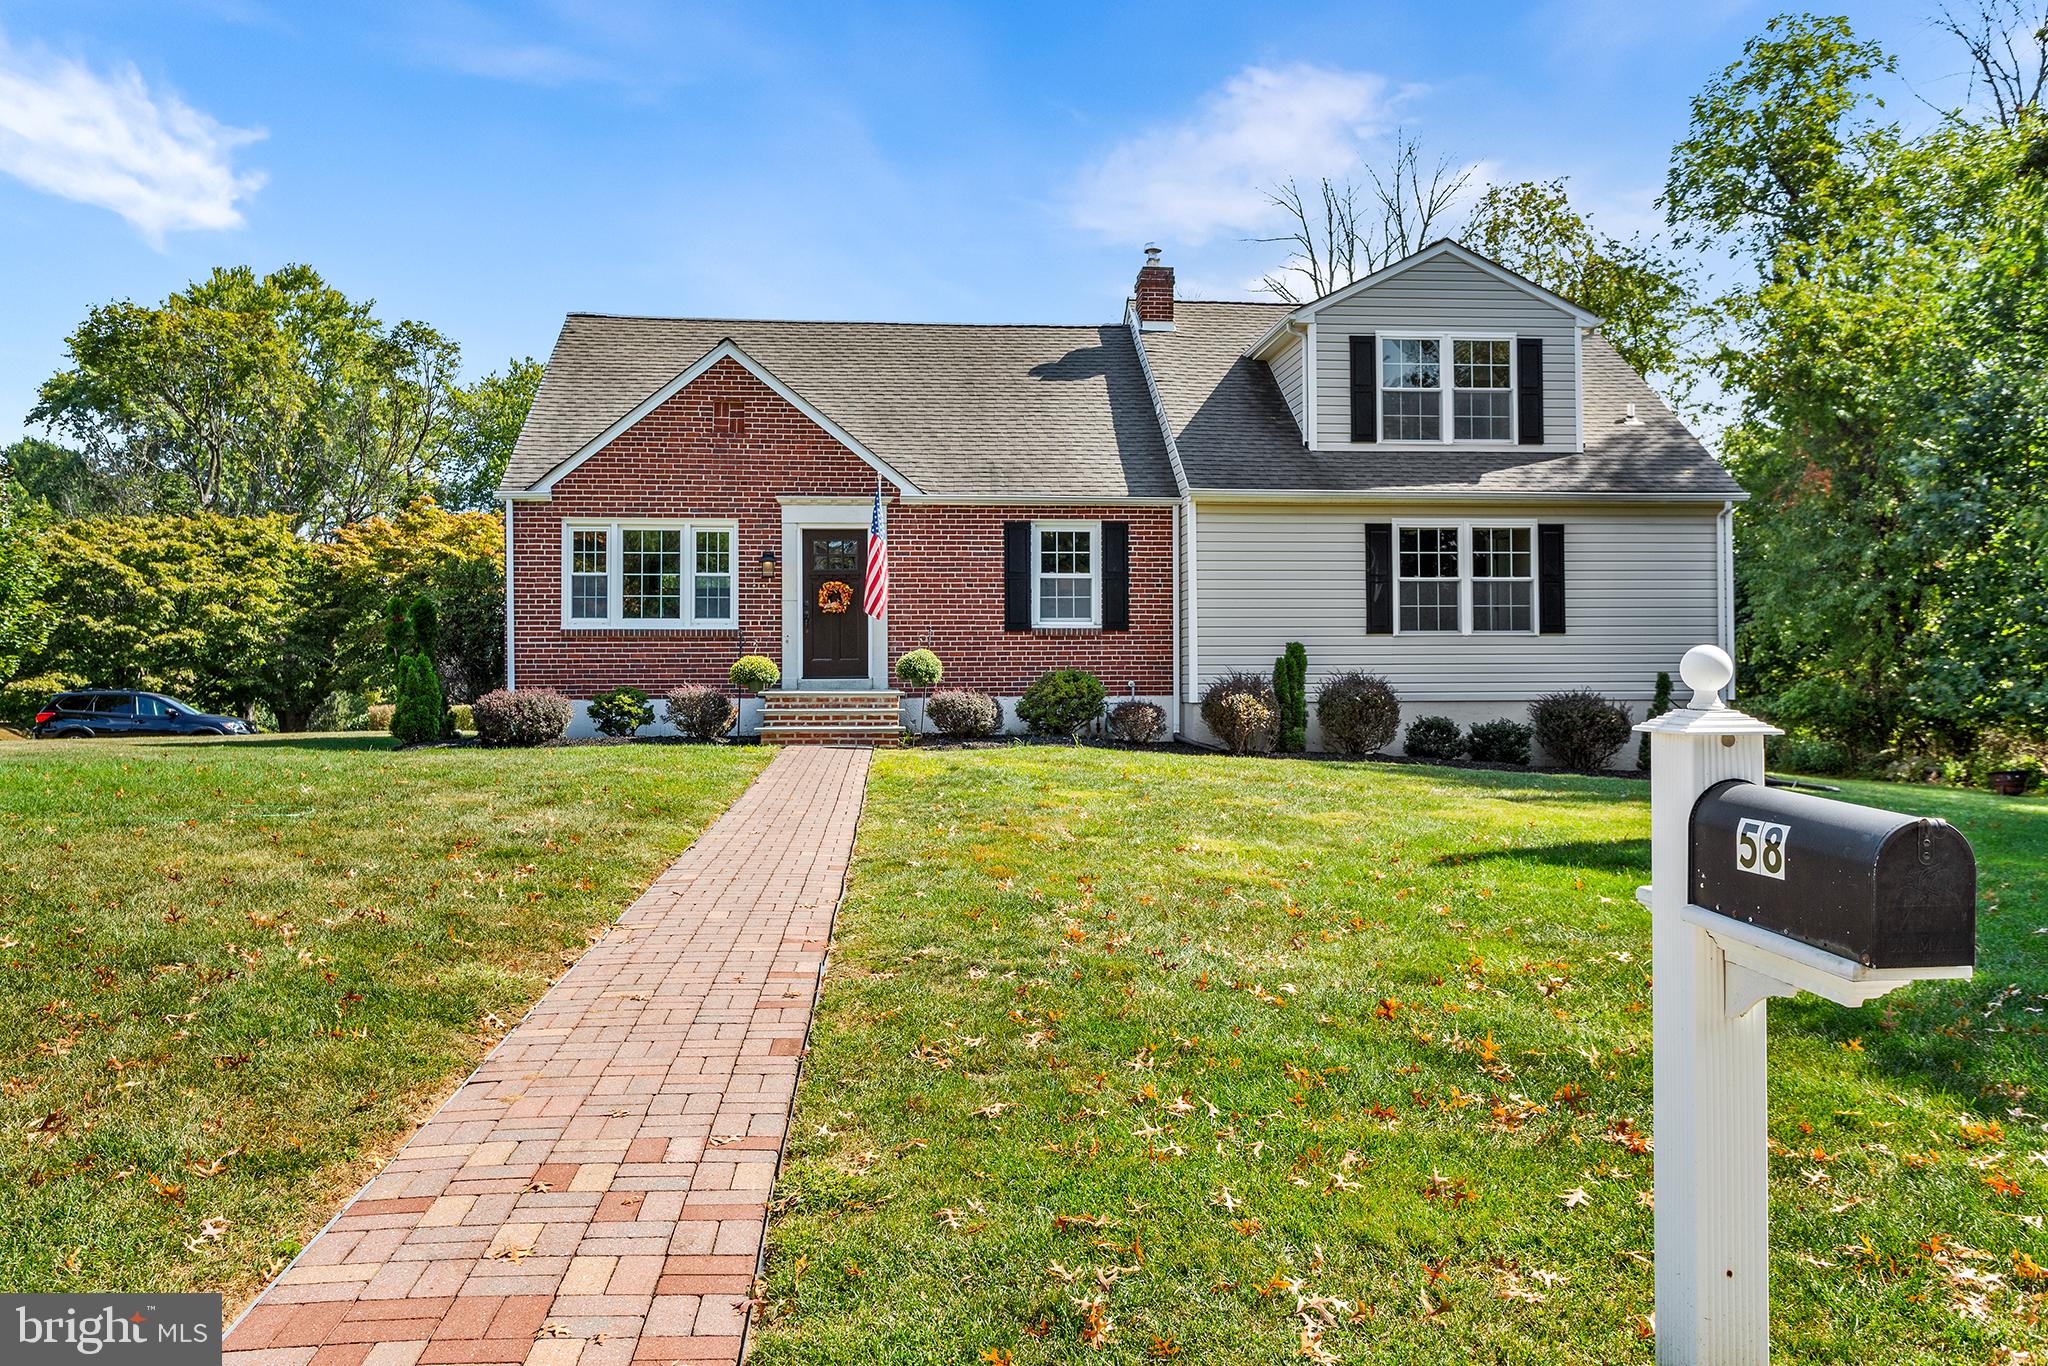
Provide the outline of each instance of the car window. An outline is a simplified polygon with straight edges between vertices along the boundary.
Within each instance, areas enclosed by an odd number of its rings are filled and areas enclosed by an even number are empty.
[[[138,695],[136,699],[138,715],[148,718],[156,718],[171,714],[171,710],[162,699],[148,695]]]
[[[60,695],[53,700],[52,705],[56,710],[70,712],[87,711],[91,709],[91,698],[77,695]]]
[[[135,711],[135,697],[131,694],[104,694],[95,698],[93,710],[100,714],[132,715]]]

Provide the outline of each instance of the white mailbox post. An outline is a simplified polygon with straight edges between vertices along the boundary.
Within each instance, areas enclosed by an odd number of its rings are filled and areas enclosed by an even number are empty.
[[[1692,903],[1694,807],[1710,787],[1730,781],[1764,784],[1764,740],[1778,729],[1727,707],[1718,694],[1733,678],[1732,661],[1717,647],[1701,645],[1686,653],[1680,675],[1693,692],[1689,705],[1638,725],[1651,743],[1652,885],[1639,891],[1652,916],[1654,1074],[1656,1334],[1658,1366],[1764,1366],[1769,1356],[1769,1245],[1767,1179],[1766,997],[1808,991],[1855,1006],[1915,979],[1970,976],[1966,963],[1887,968],[1866,952],[1861,961]],[[1802,858],[1799,830],[1771,821],[1743,821],[1730,857],[1762,887],[1785,888],[1786,860]],[[1923,836],[1917,863],[1931,862],[1931,841]],[[1968,845],[1944,827],[1937,832],[1960,844],[1966,859]],[[1835,822],[1823,814],[1809,824],[1822,829]],[[1844,808],[1818,802],[1816,811]]]

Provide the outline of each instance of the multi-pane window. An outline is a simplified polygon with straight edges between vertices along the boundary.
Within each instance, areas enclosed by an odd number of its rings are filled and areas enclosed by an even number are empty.
[[[1390,440],[1439,440],[1441,433],[1441,383],[1440,342],[1435,339],[1384,338],[1381,343],[1381,395],[1383,439]]]
[[[1453,340],[1453,437],[1458,440],[1507,441],[1511,435],[1510,344],[1507,340]]]
[[[1402,527],[1399,532],[1399,629],[1405,632],[1460,631],[1460,529],[1455,526],[1437,527]]]
[[[571,532],[570,562],[570,616],[580,620],[601,620],[609,616],[609,580],[608,529],[576,529]]]
[[[1513,440],[1513,342],[1507,338],[1407,337],[1382,336],[1380,340],[1380,439],[1389,442],[1455,441],[1504,442]]]
[[[682,615],[682,533],[680,529],[627,528],[622,534],[620,614],[627,620],[679,620]]]
[[[1095,547],[1097,529],[1094,524],[1036,524],[1035,535],[1037,550],[1036,593],[1036,624],[1051,626],[1091,626],[1097,623],[1097,569]]]
[[[1529,632],[1533,629],[1535,573],[1531,527],[1472,528],[1473,631]]]
[[[732,616],[733,583],[732,532],[724,529],[699,529],[695,531],[694,614],[698,620],[724,620]]]
[[[736,625],[736,531],[731,523],[692,524],[678,521],[658,523],[621,522],[567,527],[564,545],[564,625],[628,627],[730,627]]]

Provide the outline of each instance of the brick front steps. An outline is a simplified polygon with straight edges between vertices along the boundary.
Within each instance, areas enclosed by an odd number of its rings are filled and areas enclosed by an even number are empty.
[[[900,708],[901,694],[894,690],[773,690],[764,694],[760,740],[765,744],[841,744],[889,746],[899,744],[903,730]]]

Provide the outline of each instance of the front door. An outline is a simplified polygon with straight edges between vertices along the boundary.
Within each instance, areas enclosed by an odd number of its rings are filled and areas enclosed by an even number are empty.
[[[860,529],[807,529],[802,532],[802,638],[803,678],[808,679],[864,679],[868,677],[868,620],[862,605],[867,532]]]

